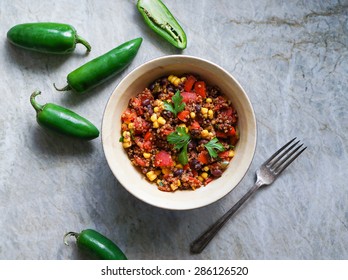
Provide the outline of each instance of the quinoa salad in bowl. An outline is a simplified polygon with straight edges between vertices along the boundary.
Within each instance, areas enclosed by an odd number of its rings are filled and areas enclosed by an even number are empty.
[[[149,181],[157,185],[158,190],[169,192],[184,190],[195,190],[210,183],[215,179],[220,177],[227,168],[235,153],[235,147],[239,140],[238,115],[232,104],[216,85],[210,85],[199,76],[191,73],[187,73],[179,76],[172,74],[157,79],[152,82],[141,92],[130,98],[128,106],[121,115],[121,138],[119,139],[131,162]]]
[[[116,187],[122,187],[142,201],[156,207],[173,210],[185,210],[194,209],[208,205],[221,199],[237,186],[246,173],[252,161],[256,146],[256,120],[253,108],[245,91],[234,77],[227,71],[213,62],[197,57],[185,55],[170,55],[153,59],[138,66],[123,78],[116,87],[109,98],[104,111],[101,131],[103,150],[109,167],[116,178]]]

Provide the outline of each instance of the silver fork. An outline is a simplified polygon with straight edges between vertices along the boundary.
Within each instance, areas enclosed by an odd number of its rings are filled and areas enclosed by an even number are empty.
[[[193,254],[200,254],[217,233],[223,226],[237,211],[259,188],[272,184],[287,167],[308,147],[301,148],[304,144],[298,145],[300,141],[293,142],[297,139],[295,137],[287,143],[276,152],[267,160],[264,162],[256,172],[256,181],[252,188],[248,192],[226,213],[205,231],[201,236],[191,243],[190,248],[190,252]]]

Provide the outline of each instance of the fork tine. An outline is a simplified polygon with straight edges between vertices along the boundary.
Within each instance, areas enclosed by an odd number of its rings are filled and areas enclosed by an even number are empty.
[[[275,171],[278,175],[288,167],[304,150],[306,150],[307,147],[302,148],[299,152],[298,150],[304,145],[302,144],[298,147],[285,158],[282,161],[277,167]],[[294,153],[297,152],[296,154]]]
[[[269,168],[274,170],[275,169],[279,166],[280,166],[282,162],[284,162],[284,160],[282,160],[299,142],[300,142],[299,140],[289,147],[279,155],[278,156],[278,157],[273,159],[269,165],[267,165]],[[280,161],[281,163],[279,163]]]
[[[279,154],[288,146],[296,139],[296,137],[294,138],[287,143],[272,155],[269,159],[264,162],[265,165],[269,163],[271,161]]]

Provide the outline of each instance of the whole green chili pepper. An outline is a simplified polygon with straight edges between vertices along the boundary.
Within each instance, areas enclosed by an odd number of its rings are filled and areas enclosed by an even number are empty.
[[[172,14],[164,4],[161,0],[138,0],[137,4],[137,8],[143,17],[147,25],[155,32],[176,47],[180,49],[185,49],[187,45],[187,40],[185,32]]]
[[[78,247],[85,250],[99,258],[105,260],[127,260],[127,258],[120,248],[116,244],[106,237],[98,232],[92,229],[87,229],[80,232],[82,233],[69,232],[64,235],[64,243],[68,246],[67,238],[71,236],[76,237],[76,242]]]
[[[119,73],[130,64],[130,63],[136,55],[142,42],[142,38],[137,38],[130,41],[126,42],[106,53],[90,61],[68,74],[67,79],[68,85],[60,90],[54,85],[57,90],[61,91],[72,90],[78,93],[82,93],[100,84]]]
[[[74,51],[77,43],[82,43],[87,49],[88,53],[91,49],[90,44],[84,39],[78,35],[74,27],[68,24],[47,22],[40,22],[36,23],[26,23],[17,25],[11,28],[7,33],[7,37],[10,43],[23,48],[44,53],[61,54],[68,54]]]
[[[42,126],[62,134],[73,137],[86,140],[90,140],[99,137],[99,131],[91,122],[72,111],[63,107],[50,103],[44,104],[46,105],[41,105],[36,102],[35,97],[42,93],[39,91],[34,91],[30,97],[30,101],[37,113],[37,122]]]

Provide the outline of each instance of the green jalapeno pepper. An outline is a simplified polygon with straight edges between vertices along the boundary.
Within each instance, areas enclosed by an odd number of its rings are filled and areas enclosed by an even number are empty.
[[[98,232],[94,230],[90,229],[87,229],[80,232],[82,233],[69,232],[64,235],[64,243],[68,246],[67,238],[71,236],[76,237],[76,242],[78,247],[101,259],[106,260],[127,260],[127,258],[120,248],[116,244],[106,237]]]
[[[23,48],[44,53],[61,54],[68,54],[74,51],[77,43],[82,43],[87,49],[88,53],[91,49],[90,44],[84,39],[78,35],[74,27],[68,24],[47,22],[41,22],[37,23],[26,23],[17,25],[11,28],[7,33],[7,37],[10,43]]]
[[[72,111],[63,107],[50,103],[44,104],[46,105],[41,105],[36,102],[35,97],[41,93],[40,91],[36,91],[31,94],[30,101],[37,113],[37,122],[42,126],[55,131],[61,134],[77,138],[86,140],[90,140],[99,137],[99,131],[91,122]]]
[[[180,49],[185,49],[187,45],[187,40],[185,32],[175,18],[162,1],[158,0],[138,0],[137,4],[137,8],[143,17],[147,25],[155,32],[170,43],[176,47]]]
[[[130,41],[126,42],[106,53],[90,61],[68,74],[67,79],[68,85],[61,89],[59,89],[54,85],[57,90],[61,91],[72,90],[78,93],[83,93],[93,88],[119,73],[129,65],[136,55],[142,42],[142,38],[137,38]]]

